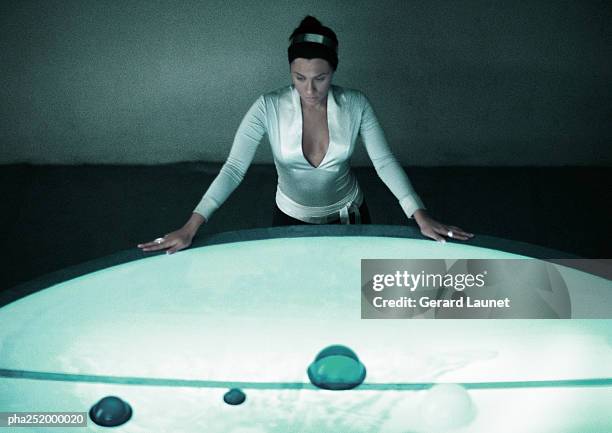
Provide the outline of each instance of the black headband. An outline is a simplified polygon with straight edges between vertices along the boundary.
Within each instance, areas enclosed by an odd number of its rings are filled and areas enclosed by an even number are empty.
[[[288,59],[290,64],[296,58],[305,58],[309,59],[316,58],[321,58],[327,60],[335,71],[338,64],[338,58],[337,54],[338,48],[338,44],[332,39],[326,36],[314,33],[302,33],[296,35],[292,38],[291,43],[288,48]]]

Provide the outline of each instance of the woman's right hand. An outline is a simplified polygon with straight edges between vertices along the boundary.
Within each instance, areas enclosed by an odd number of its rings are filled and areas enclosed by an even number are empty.
[[[162,250],[166,250],[166,254],[171,254],[175,252],[186,248],[190,246],[194,235],[184,228],[174,231],[152,241],[146,243],[138,244],[138,248],[145,252]]]

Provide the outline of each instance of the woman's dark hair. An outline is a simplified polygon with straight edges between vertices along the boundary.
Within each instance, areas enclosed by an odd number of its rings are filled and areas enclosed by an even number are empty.
[[[328,61],[334,70],[336,70],[338,63],[337,53],[338,41],[337,37],[334,31],[328,27],[322,25],[320,21],[312,15],[307,15],[301,22],[298,27],[294,30],[289,38],[291,42],[296,35],[311,33],[323,36],[330,40],[332,46],[329,44],[303,41],[297,42],[293,42],[288,49],[288,55],[290,64],[295,57],[310,58],[322,58]]]
[[[320,21],[313,16],[309,15],[303,19],[298,27],[294,30],[289,38],[290,41],[295,35],[302,33],[314,33],[323,35],[328,37],[334,40],[338,45],[338,40],[335,32],[328,27],[322,25]]]

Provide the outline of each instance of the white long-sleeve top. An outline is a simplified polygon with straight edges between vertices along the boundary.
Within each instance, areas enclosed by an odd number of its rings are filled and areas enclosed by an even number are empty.
[[[361,91],[331,85],[327,99],[327,115],[329,135],[329,145],[326,155],[318,167],[312,166],[304,156],[302,149],[303,118],[300,97],[294,86],[290,85],[262,95],[254,103],[243,118],[237,131],[227,160],[194,211],[209,220],[214,212],[228,197],[241,182],[251,162],[264,134],[268,135],[278,176],[276,203],[283,212],[292,217],[306,222],[321,223],[337,218],[343,210],[362,205],[363,195],[349,162],[355,148],[356,139],[359,133],[378,175],[395,196],[409,219],[417,209],[424,207],[404,171],[391,152],[381,127],[367,97]]]

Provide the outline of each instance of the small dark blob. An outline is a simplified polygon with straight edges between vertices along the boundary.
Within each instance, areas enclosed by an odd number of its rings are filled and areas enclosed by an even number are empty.
[[[111,427],[122,425],[130,419],[132,415],[132,409],[128,403],[115,396],[108,396],[103,398],[90,409],[89,414],[92,421],[100,426]]]
[[[244,392],[239,389],[235,388],[229,390],[229,391],[225,393],[223,398],[225,402],[226,403],[232,405],[239,405],[243,403],[246,399],[246,396]]]

